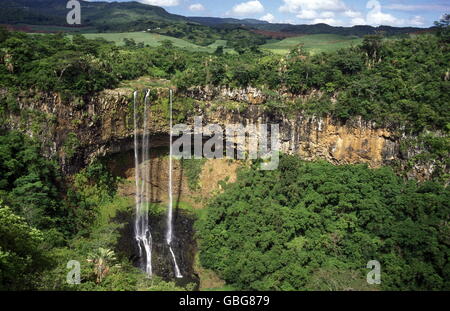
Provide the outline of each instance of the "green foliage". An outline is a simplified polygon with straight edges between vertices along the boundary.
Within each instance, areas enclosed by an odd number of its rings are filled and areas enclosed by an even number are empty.
[[[252,290],[357,289],[365,290],[369,286],[364,283],[368,270],[364,268],[369,260],[379,260],[382,266],[382,289],[397,290],[444,290],[450,288],[447,256],[449,249],[449,190],[436,183],[429,182],[422,184],[401,181],[389,168],[373,170],[361,165],[337,167],[327,163],[305,163],[295,157],[283,156],[280,162],[279,170],[267,172],[258,171],[256,167],[240,171],[236,183],[227,185],[224,193],[218,196],[208,208],[206,217],[198,223],[198,236],[200,240],[200,258],[202,265],[217,272],[228,283],[240,289]],[[336,277],[333,285],[328,277]]]
[[[165,46],[154,48],[144,48],[130,43],[124,48],[120,48],[102,39],[90,40],[78,35],[73,36],[72,40],[62,35],[29,35],[22,33],[8,33],[7,39],[0,43],[0,80],[5,87],[26,89],[31,88],[46,92],[55,91],[80,96],[97,92],[107,88],[118,86],[119,81],[132,79],[155,72],[163,72],[162,77],[167,78],[178,70],[185,70],[187,52]]]
[[[215,55],[222,56],[224,54],[224,50],[223,46],[218,46],[215,52],[214,53]]]
[[[78,148],[80,143],[75,133],[72,132],[68,134],[66,139],[62,147],[63,151],[68,159],[72,158],[75,154],[76,153],[76,149]]]
[[[10,132],[0,135],[0,196],[13,210],[18,215],[23,217],[32,225],[42,229],[48,229],[58,226],[60,220],[65,214],[63,209],[58,203],[59,197],[58,182],[60,177],[55,163],[46,159],[40,155],[40,148],[37,143],[25,137],[17,132]]]
[[[434,169],[433,176],[431,176],[435,181],[439,180],[445,183],[448,179],[447,167],[450,165],[450,159],[449,155],[450,149],[450,138],[447,136],[439,136],[429,133],[424,133],[418,136],[410,138],[406,138],[401,141],[400,147],[400,151],[403,157],[408,160],[406,167],[399,173],[406,174],[417,165],[432,165]]]
[[[249,86],[272,89],[299,95],[308,95],[318,90],[326,94],[325,98],[308,102],[306,112],[310,114],[330,114],[343,119],[360,116],[386,126],[397,125],[406,125],[406,130],[416,133],[425,130],[445,129],[450,120],[448,68],[449,49],[447,44],[439,37],[431,35],[422,35],[410,38],[386,41],[379,35],[373,35],[365,38],[362,46],[339,50],[333,53],[319,54],[309,56],[302,47],[293,49],[285,58],[249,50],[242,50],[240,55],[232,55],[209,57],[187,66],[187,70],[177,73],[174,82],[183,90],[193,86],[212,85],[223,85],[242,88]],[[337,98],[336,104],[331,105],[331,97]],[[281,101],[279,106],[286,106]],[[274,102],[269,98],[269,104]]]
[[[435,22],[435,26],[438,27],[438,31],[437,33],[439,37],[442,41],[446,43],[450,43],[450,14],[444,14],[442,18],[439,21]]]
[[[67,216],[64,220],[68,233],[73,232],[83,235],[89,231],[99,213],[98,207],[106,204],[110,204],[114,198],[116,193],[119,180],[111,175],[103,163],[96,161],[75,175],[71,186],[67,191],[67,200],[65,200],[65,207],[68,212]]]
[[[242,29],[235,28],[226,30],[235,33],[239,39],[228,41],[239,53],[224,53],[220,47],[214,55],[202,52],[191,52],[174,47],[172,41],[161,41],[157,47],[143,47],[128,39],[126,46],[118,47],[102,39],[90,40],[76,34],[70,39],[61,35],[30,35],[6,32],[0,46],[0,80],[7,88],[35,88],[42,91],[58,91],[75,95],[79,97],[105,89],[118,86],[120,81],[133,79],[147,74],[155,78],[172,79],[181,91],[197,86],[226,86],[244,89],[249,86],[297,95],[308,95],[319,91],[330,99],[337,99],[332,106],[327,99],[308,103],[307,114],[329,114],[342,119],[360,116],[383,125],[406,126],[406,130],[417,133],[426,130],[445,129],[450,120],[448,59],[450,51],[443,35],[448,27],[443,20],[440,25],[438,35],[426,34],[394,40],[385,40],[380,34],[367,36],[361,45],[328,53],[309,55],[303,46],[297,46],[285,57],[273,55],[268,52],[260,51],[256,43],[248,39]],[[16,109],[13,95],[1,97],[0,115]]]
[[[182,159],[182,162],[183,172],[186,176],[188,180],[188,185],[191,190],[194,191],[198,189],[200,185],[199,184],[200,175],[202,171],[204,165],[206,161],[206,159]]]
[[[56,186],[61,182],[56,164],[40,155],[40,148],[35,142],[16,132],[0,134],[0,290],[182,290],[173,284],[157,279],[150,281],[146,279],[144,274],[132,265],[128,258],[114,251],[118,243],[119,231],[123,226],[119,216],[125,214],[130,216],[133,201],[116,195],[119,179],[112,176],[102,162],[96,161],[73,176],[73,180],[65,181],[64,189]],[[69,285],[66,280],[67,263],[74,259],[81,263],[81,285]],[[3,201],[12,207],[4,207]]]
[[[33,289],[40,274],[46,267],[49,263],[49,258],[42,246],[44,241],[44,234],[40,231],[28,225],[25,219],[14,214],[12,210],[5,206],[0,200],[0,290],[28,290]]]
[[[165,291],[183,290],[171,282],[166,282],[156,277],[149,280],[145,274],[137,268],[133,266],[129,259],[122,254],[114,251],[117,247],[120,229],[124,226],[123,220],[119,220],[117,216],[124,213],[130,216],[133,205],[133,200],[115,195],[108,200],[104,200],[100,203],[96,192],[91,192],[85,194],[91,202],[97,202],[96,208],[97,212],[89,222],[89,228],[69,241],[67,246],[53,249],[49,253],[54,260],[54,265],[42,275],[38,283],[38,288],[44,290],[104,291],[129,291],[134,290]],[[81,265],[81,284],[75,285],[69,285],[66,281],[66,276],[69,271],[66,266],[70,260],[78,260]]]

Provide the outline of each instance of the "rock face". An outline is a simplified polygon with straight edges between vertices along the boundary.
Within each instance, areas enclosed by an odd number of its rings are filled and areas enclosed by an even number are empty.
[[[371,167],[378,167],[389,163],[399,157],[399,145],[394,134],[387,129],[377,128],[374,124],[358,119],[344,123],[340,122],[329,117],[321,118],[305,116],[300,113],[293,115],[276,115],[265,112],[261,106],[255,105],[250,105],[245,112],[232,112],[224,110],[207,114],[204,120],[208,123],[220,124],[224,127],[229,124],[241,123],[245,125],[254,125],[258,128],[259,124],[278,124],[280,129],[280,148],[283,153],[297,155],[306,160],[323,159],[337,165],[361,163],[366,163]]]
[[[185,92],[186,96],[197,99],[203,101],[211,101],[215,100],[219,98],[241,102],[245,102],[253,105],[257,105],[262,104],[267,100],[267,96],[263,94],[262,91],[255,88],[249,87],[246,89],[233,89],[226,87],[209,87],[207,86],[202,88],[198,87],[197,88],[193,88]]]
[[[296,154],[306,160],[323,159],[338,165],[346,164],[365,163],[372,167],[377,167],[395,162],[406,162],[405,153],[400,152],[401,135],[390,129],[378,127],[374,124],[358,118],[343,123],[330,117],[319,118],[298,113],[278,113],[270,112],[262,105],[267,99],[263,93],[255,89],[239,90],[205,88],[192,90],[183,95],[195,99],[194,109],[185,118],[185,124],[194,124],[194,116],[202,116],[204,124],[217,124],[223,127],[230,124],[256,125],[263,124],[279,124],[281,151],[290,154]],[[132,89],[118,89],[105,91],[89,98],[64,100],[57,94],[46,95],[37,94],[19,99],[21,114],[11,114],[9,126],[40,138],[43,143],[44,152],[50,156],[58,156],[64,171],[69,174],[75,172],[98,156],[132,151],[134,133],[133,122]],[[150,109],[150,134],[153,147],[168,146],[168,134],[167,107],[164,109]],[[426,179],[433,175],[433,165],[424,164],[415,166],[411,175]],[[222,101],[234,102],[244,104],[237,108],[221,105]],[[168,89],[159,89],[157,96],[161,98],[168,98]],[[142,131],[138,131],[138,135],[142,135]]]

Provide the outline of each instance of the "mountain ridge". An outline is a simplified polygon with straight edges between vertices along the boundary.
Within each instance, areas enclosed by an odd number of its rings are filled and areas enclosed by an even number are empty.
[[[136,1],[128,2],[92,2],[80,0],[82,11],[82,23],[86,26],[96,27],[99,31],[130,31],[145,30],[152,27],[152,25],[164,27],[171,23],[194,24],[216,28],[222,28],[226,25],[240,26],[260,30],[278,32],[289,34],[318,34],[365,35],[381,31],[391,35],[423,31],[430,28],[380,26],[376,27],[365,25],[361,25],[349,27],[333,26],[325,24],[316,24],[312,25],[302,24],[271,23],[255,19],[244,19],[213,17],[188,17],[170,13],[162,7],[140,3]],[[66,17],[68,10],[66,6],[67,0],[4,0],[3,9],[0,13],[0,24],[18,24],[67,26]]]

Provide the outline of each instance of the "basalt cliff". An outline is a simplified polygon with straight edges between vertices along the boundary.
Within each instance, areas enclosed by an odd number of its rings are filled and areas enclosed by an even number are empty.
[[[306,160],[322,159],[338,165],[364,163],[374,168],[386,165],[393,165],[404,173],[405,177],[423,180],[430,179],[437,169],[448,171],[448,167],[434,161],[429,162],[423,161],[411,165],[410,159],[425,151],[414,145],[402,149],[402,142],[411,138],[404,134],[401,129],[379,126],[372,122],[357,118],[345,121],[336,119],[331,116],[315,116],[307,115],[302,112],[273,112],[264,105],[267,99],[263,93],[256,89],[232,90],[225,88],[198,88],[176,94],[175,102],[181,98],[189,98],[189,107],[183,107],[183,102],[174,105],[175,109],[174,113],[178,121],[192,126],[195,116],[203,116],[203,124],[217,124],[224,127],[230,124],[256,125],[261,124],[279,124],[281,152],[295,154]],[[133,89],[121,88],[113,90],[107,90],[87,98],[64,98],[59,94],[47,94],[39,93],[17,97],[18,109],[9,113],[7,125],[10,129],[19,130],[39,139],[46,156],[57,156],[66,174],[72,174],[97,157],[129,152],[133,147],[133,124],[132,105]],[[153,147],[167,147],[169,128],[167,118],[168,88],[155,89],[149,112],[151,143]],[[8,90],[2,90],[3,96]],[[139,92],[143,96],[144,90]]]

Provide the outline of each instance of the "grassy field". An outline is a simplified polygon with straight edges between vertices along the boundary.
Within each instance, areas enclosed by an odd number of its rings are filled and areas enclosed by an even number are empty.
[[[315,35],[306,35],[297,37],[287,38],[283,40],[274,40],[261,46],[262,49],[268,50],[276,54],[285,55],[292,49],[299,44],[303,44],[306,50],[312,54],[324,52],[329,52],[359,44],[362,42],[362,38],[329,34],[319,34]],[[208,46],[200,46],[182,39],[152,33],[142,32],[126,32],[124,33],[83,33],[83,36],[90,39],[101,38],[114,42],[118,45],[124,45],[124,38],[132,39],[137,43],[143,43],[150,46],[155,47],[159,46],[162,41],[168,40],[173,42],[174,46],[191,51],[196,51],[212,53],[220,46],[226,46],[227,40],[219,40]],[[225,52],[231,53],[235,53],[233,49],[225,49]]]
[[[315,35],[308,35],[297,37],[288,38],[280,41],[263,45],[262,48],[272,51],[273,53],[285,55],[293,48],[299,44],[304,44],[305,49],[312,54],[315,54],[323,52],[329,52],[359,44],[362,42],[363,38],[343,36],[330,34],[319,34]]]
[[[125,38],[129,39],[133,39],[137,43],[143,42],[146,45],[150,46],[155,47],[160,45],[162,41],[167,40],[172,41],[175,46],[185,49],[193,51],[200,51],[207,52],[211,53],[215,51],[218,46],[226,46],[226,40],[218,40],[214,43],[208,46],[199,46],[181,39],[176,38],[152,33],[142,32],[129,32],[127,33],[90,33],[82,34],[87,38],[91,39],[98,38],[103,38],[109,41],[112,41],[119,45],[123,45]]]
[[[55,33],[59,32],[70,33],[92,33],[98,31],[93,27],[81,27],[65,26],[43,25],[36,25],[20,24],[11,25],[11,27],[16,30],[31,33]]]

